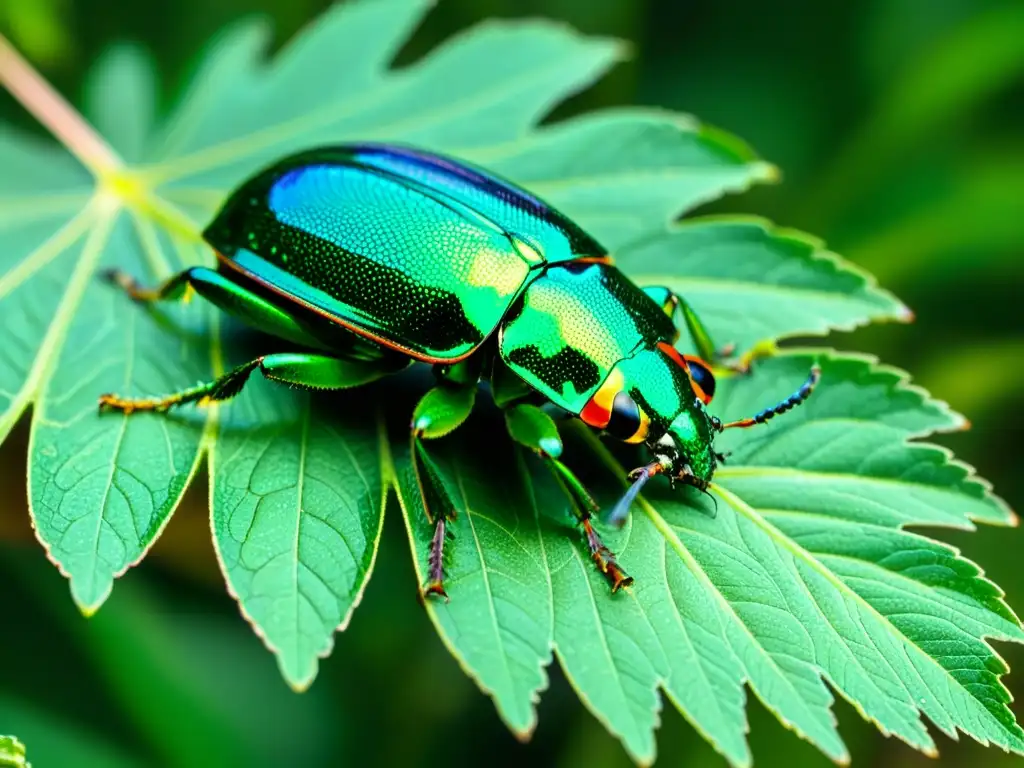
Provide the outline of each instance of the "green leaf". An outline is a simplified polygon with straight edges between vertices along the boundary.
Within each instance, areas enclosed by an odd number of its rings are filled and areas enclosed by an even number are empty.
[[[684,296],[712,330],[719,346],[732,343],[742,352],[762,342],[796,335],[823,334],[834,328],[848,330],[873,320],[888,319],[909,320],[912,313],[891,294],[878,288],[872,278],[824,249],[821,241],[793,230],[774,227],[768,222],[750,217],[704,217],[691,219],[664,232],[658,232],[625,247],[619,255],[619,264],[639,285],[664,285]]]
[[[537,723],[535,706],[548,681],[544,668],[550,660],[553,615],[550,578],[544,562],[544,544],[537,514],[537,496],[525,476],[521,458],[508,440],[495,447],[485,438],[476,442],[448,441],[451,455],[443,454],[439,463],[455,467],[448,473],[446,487],[456,507],[455,537],[446,547],[446,588],[456,590],[462,599],[446,602],[428,602],[428,613],[450,649],[485,692],[492,695],[503,719],[519,737],[528,737]],[[421,583],[426,581],[424,567],[434,527],[428,524],[406,450],[396,454],[401,501]]]
[[[218,555],[230,587],[247,618],[278,658],[284,678],[297,690],[307,688],[317,673],[317,659],[329,655],[335,630],[346,625],[370,577],[379,541],[387,483],[384,474],[385,443],[374,412],[352,398],[319,399],[260,382],[248,396],[231,406],[211,456],[213,528]]]
[[[499,687],[490,682],[501,669],[522,664],[520,644],[501,657],[479,654],[480,644],[451,613],[455,605],[463,617],[506,602],[504,594],[462,587],[495,571],[510,580],[530,561],[532,591],[516,592],[518,605],[531,598],[540,606],[546,575],[554,604],[554,626],[548,638],[581,698],[641,763],[653,761],[660,687],[679,710],[733,765],[747,764],[744,682],[785,723],[837,761],[848,758],[832,717],[828,681],[882,729],[929,753],[936,749],[922,722],[921,713],[952,737],[958,728],[981,741],[1021,752],[1024,735],[1006,706],[1010,696],[998,679],[1007,669],[985,639],[1024,641],[1019,622],[978,568],[948,546],[903,529],[912,525],[972,528],[975,521],[1009,525],[1013,514],[964,466],[952,461],[943,449],[907,441],[914,436],[963,426],[962,418],[905,383],[905,375],[862,358],[821,353],[788,354],[758,362],[752,375],[722,381],[715,408],[723,419],[741,418],[794,391],[815,359],[822,365],[822,383],[809,404],[755,432],[723,435],[722,448],[733,452],[717,476],[718,515],[709,517],[690,495],[655,486],[623,532],[606,531],[607,542],[636,581],[630,593],[611,595],[574,535],[564,496],[538,466],[527,477],[535,495],[529,505],[516,500],[518,541],[532,541],[535,529],[523,517],[529,509],[541,533],[541,552],[512,561],[517,536],[475,538],[460,516],[453,525],[455,554],[448,589],[452,602],[427,605],[448,643],[507,717],[528,707],[537,688]],[[499,484],[513,482],[515,462],[493,460],[493,429],[460,436],[459,454],[448,469],[462,483],[485,472],[495,493],[470,505],[469,520],[487,519],[508,502]],[[579,467],[595,449],[607,468],[587,482],[606,508],[620,492],[610,480],[628,470],[582,429],[572,428],[564,459]],[[413,515],[409,525],[419,564],[425,563],[432,530]],[[413,480],[398,475],[407,513],[418,510]],[[498,629],[516,638],[523,625],[515,614],[499,615]],[[531,635],[532,663],[543,659],[540,627]],[[467,538],[474,543],[474,557],[462,554]]]
[[[151,282],[213,257],[197,235],[234,184],[289,151],[331,141],[376,140],[422,144],[492,168],[542,195],[599,237],[638,283],[668,285],[686,294],[720,344],[735,343],[739,352],[771,351],[777,339],[909,316],[902,303],[811,238],[750,218],[701,218],[671,223],[695,206],[776,175],[741,142],[682,115],[619,108],[538,127],[538,120],[621,58],[624,46],[543,21],[485,22],[402,69],[389,65],[428,7],[425,0],[363,0],[336,7],[268,60],[268,32],[261,24],[240,23],[221,34],[197,63],[195,78],[165,122],[156,118],[154,67],[136,47],[110,51],[88,80],[88,116],[110,143],[98,138],[0,39],[0,77],[81,160],[16,133],[0,132],[0,321],[11,340],[0,351],[0,438],[32,405],[30,491],[35,530],[85,612],[97,610],[118,575],[140,560],[162,530],[205,453],[209,462],[213,537],[230,590],[294,688],[306,688],[363,594],[374,565],[388,489],[397,487],[418,573],[423,578],[432,535],[409,464],[408,426],[417,379],[317,397],[256,381],[230,404],[165,415],[99,415],[95,398],[105,391],[141,396],[173,391],[272,349],[273,341],[243,336],[200,303],[146,312],[96,279],[98,269],[116,265]],[[601,532],[636,582],[614,596],[587,556],[563,488],[539,460],[513,444],[483,396],[465,428],[427,445],[457,514],[446,548],[448,603],[430,600],[425,607],[444,642],[520,738],[531,734],[550,661],[556,656],[583,702],[641,764],[654,760],[662,694],[733,765],[748,765],[746,685],[787,725],[837,761],[848,757],[831,713],[831,685],[881,728],[928,752],[934,748],[920,714],[953,736],[957,730],[1020,753],[1023,735],[1006,707],[1005,666],[986,641],[1024,639],[998,588],[957,552],[906,527],[1012,523],[1012,513],[965,467],[940,449],[908,440],[965,423],[894,372],[863,358],[818,353],[825,380],[808,404],[763,428],[720,438],[732,455],[711,489],[717,503],[652,483],[624,529]],[[758,359],[752,375],[723,379],[713,409],[724,419],[748,416],[794,391],[812,362],[810,352]],[[584,429],[569,426],[563,457],[606,509],[622,492],[621,477],[643,457],[611,453]]]
[[[170,311],[162,322],[152,322],[125,297],[110,295],[110,288],[92,277],[97,266],[128,265],[137,274],[147,270],[146,256],[159,260],[159,236],[150,222],[102,207],[84,241],[57,315],[68,314],[64,325],[34,409],[31,440],[30,482],[34,523],[52,558],[71,579],[72,596],[85,613],[92,613],[108,597],[114,578],[140,559],[162,530],[196,468],[201,433],[193,418],[165,419],[157,414],[97,416],[96,393],[137,391],[172,392],[182,382],[210,377],[209,355],[201,336],[207,312]],[[170,270],[160,262],[152,266],[161,274]]]
[[[26,761],[26,751],[24,745],[14,737],[8,736],[0,736],[0,766],[8,766],[11,768],[31,768],[31,764]]]

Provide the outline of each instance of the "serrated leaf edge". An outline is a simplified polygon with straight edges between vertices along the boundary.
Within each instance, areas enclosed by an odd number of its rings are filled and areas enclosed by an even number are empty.
[[[755,645],[759,643],[722,595],[711,578],[691,554],[662,515],[641,495],[636,502],[645,513],[655,527],[678,554],[686,566],[707,589],[709,594],[727,615],[733,618],[737,627],[747,635]],[[849,755],[836,728],[837,722],[833,711],[829,707],[828,712],[836,740],[841,752],[832,751],[811,737],[768,702],[751,683],[749,676],[745,674],[740,684],[748,688],[782,725],[813,745],[841,766],[849,763]],[[624,478],[627,472],[596,436],[581,429],[585,442],[589,444],[600,461]],[[708,738],[708,743],[720,754],[724,755],[715,741]],[[667,694],[667,681],[663,678],[658,688]],[[678,709],[688,722],[692,718]],[[779,675],[784,681],[787,677],[780,671]],[[774,660],[768,659],[767,662],[775,666]],[[749,722],[747,722],[745,732],[749,732]],[[704,736],[704,730],[694,727]],[[675,703],[674,697],[669,698]]]
[[[982,492],[984,497],[1006,515],[1004,522],[988,518],[970,517],[973,522],[997,526],[1018,527],[1019,517],[1003,498],[993,492],[992,484],[978,474],[974,466],[956,458],[952,450],[940,445],[919,441],[932,435],[962,431],[970,428],[970,422],[945,401],[932,397],[926,389],[911,382],[912,374],[898,367],[880,362],[877,356],[866,353],[841,351],[823,347],[787,347],[774,351],[773,357],[788,358],[826,359],[839,362],[861,362],[868,366],[866,370],[872,374],[880,373],[894,378],[888,386],[891,391],[911,393],[919,399],[921,405],[933,407],[950,419],[951,425],[907,432],[903,442],[908,445],[925,447],[940,453],[948,466],[953,466],[963,470],[965,475],[961,482],[977,486]],[[960,526],[933,524],[923,525],[905,524],[898,527],[921,527],[952,528],[972,531],[977,529],[972,525]],[[718,471],[719,476],[725,476],[742,474],[743,467],[722,466]],[[772,472],[785,472],[785,468],[774,467]],[[828,475],[816,471],[814,475]],[[856,476],[865,479],[871,479],[861,475]],[[760,469],[755,466],[749,470]]]
[[[268,637],[263,629],[247,610],[242,599],[233,587],[218,541],[214,516],[216,462],[214,446],[219,428],[219,418],[211,418],[207,423],[213,425],[204,448],[207,460],[209,525],[214,553],[226,590],[235,603],[241,616],[266,648],[276,659],[283,678],[292,690],[297,693],[306,692],[315,680],[319,670],[317,663],[308,679],[296,680],[288,675],[283,665],[282,652]],[[382,491],[380,501],[377,530],[372,542],[372,554],[360,586],[354,595],[350,606],[330,635],[326,647],[315,656],[317,661],[328,658],[333,652],[337,634],[347,629],[355,610],[361,603],[375,567],[384,526],[384,521],[389,492],[390,458],[384,421],[381,412],[377,408],[378,459],[380,463]],[[304,407],[307,422],[310,405],[308,399]],[[211,412],[217,412],[219,407],[211,403]]]
[[[880,286],[874,276],[838,254],[826,248],[823,240],[799,230],[777,225],[765,217],[737,214],[705,214],[674,222],[665,231],[645,234],[619,248],[619,252],[628,254],[629,250],[692,228],[716,223],[753,225],[762,230],[767,238],[795,243],[806,249],[804,256],[809,263],[826,263],[832,265],[837,273],[856,276],[862,283],[862,289],[879,304],[883,301],[896,309],[892,311],[879,311],[863,319],[842,323],[828,321],[826,331],[809,329],[792,331],[760,342],[767,343],[810,335],[822,336],[833,330],[851,331],[875,322],[893,321],[903,323],[914,322],[914,313],[893,294]],[[632,278],[641,283],[656,283],[661,279],[657,273],[629,270],[627,256],[622,268]],[[765,291],[775,292],[790,291],[798,296],[817,291],[796,287],[767,285],[743,281],[748,286],[762,285]],[[692,278],[689,282],[726,282],[710,278]]]
[[[802,560],[821,576],[831,583],[833,587],[859,604],[909,644],[916,647],[915,643],[902,632],[893,626],[892,622],[818,560],[815,556],[783,534],[740,497],[723,487],[713,483],[712,489],[737,512],[753,523],[792,555]],[[911,696],[925,739],[924,743],[916,744],[901,734],[894,734],[902,741],[931,757],[938,757],[938,750],[927,731],[925,723],[931,720],[921,708],[916,700]],[[824,669],[818,667],[819,675],[829,682],[830,686],[852,705],[863,718],[875,725],[880,732],[887,736],[893,735],[873,717],[867,714],[862,704],[844,692]],[[991,744],[990,740],[976,737],[954,721],[954,730],[969,736],[979,743],[987,746]],[[922,651],[951,681],[953,687],[964,687],[949,674],[941,664],[928,654]],[[991,654],[1005,666],[1005,661],[989,646]],[[1000,686],[1012,702],[1012,696],[1000,679]],[[955,735],[936,725],[943,733],[955,739]],[[982,639],[997,637],[993,635],[982,635]],[[1004,747],[1004,751],[1022,751]],[[910,693],[903,685],[904,693]]]
[[[530,697],[531,715],[527,727],[518,727],[508,719],[496,691],[484,683],[449,638],[432,603],[432,598],[423,597],[422,601],[427,614],[439,638],[465,675],[476,684],[479,690],[493,700],[499,717],[516,739],[522,742],[530,741],[538,722],[537,708],[541,695],[549,686],[550,678],[547,672],[555,646],[553,640],[547,645],[548,656],[538,665],[542,678],[541,686],[532,691]],[[402,512],[402,519],[407,534],[418,590],[427,579],[416,550],[416,540],[411,521],[411,511],[400,485],[397,474],[392,464],[392,487]],[[549,573],[545,567],[545,575],[550,599],[553,627],[553,590]],[[538,514],[532,483],[530,483],[530,497],[534,515]],[[522,456],[517,453],[522,472]],[[483,555],[476,540],[477,549],[482,559]],[[538,533],[541,542],[543,537]]]

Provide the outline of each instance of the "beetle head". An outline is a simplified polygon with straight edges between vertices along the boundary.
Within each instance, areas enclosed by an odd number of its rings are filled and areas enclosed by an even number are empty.
[[[680,482],[694,487],[706,493],[719,462],[725,457],[714,450],[714,438],[725,429],[751,427],[761,424],[801,404],[811,395],[819,380],[822,371],[814,364],[805,382],[793,394],[771,407],[765,409],[754,416],[723,424],[717,416],[710,416],[705,409],[705,399],[700,396],[700,386],[692,387],[691,391],[698,393],[687,405],[685,401],[668,423],[667,429],[651,434],[646,442],[654,457],[653,462],[630,473],[631,485],[609,516],[609,522],[622,523],[626,519],[630,506],[648,480],[658,474],[666,474],[673,483]]]
[[[671,422],[666,432],[648,445],[661,469],[674,481],[690,485],[705,491],[715,472],[717,465],[713,444],[715,433],[712,422],[701,403],[695,403],[693,407],[680,411]]]

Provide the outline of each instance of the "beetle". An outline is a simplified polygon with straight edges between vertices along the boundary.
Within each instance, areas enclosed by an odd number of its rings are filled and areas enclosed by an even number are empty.
[[[639,288],[615,267],[608,251],[567,217],[527,191],[483,169],[441,155],[399,145],[356,143],[311,149],[283,159],[246,180],[228,198],[202,235],[217,254],[217,268],[195,267],[175,275],[156,288],[145,288],[120,270],[104,274],[138,303],[182,299],[193,291],[237,318],[310,351],[263,355],[205,383],[157,399],[101,395],[100,410],[130,413],[235,397],[255,370],[269,379],[308,389],[340,389],[358,386],[396,372],[417,361],[433,364],[437,382],[416,405],[410,425],[412,463],[428,519],[434,524],[425,594],[444,596],[443,546],[454,511],[424,443],[455,430],[470,414],[481,377],[487,377],[512,437],[537,453],[566,485],[592,558],[614,591],[632,582],[594,528],[595,502],[561,459],[562,445],[551,415],[536,404],[550,402],[594,428],[626,442],[647,444],[653,461],[631,473],[632,484],[610,516],[621,523],[642,485],[658,473],[705,492],[722,457],[712,447],[716,433],[761,423],[807,400],[819,377],[817,367],[794,395],[753,417],[725,424],[706,410],[715,392],[714,366],[723,359],[696,313],[682,297],[663,287]],[[700,356],[684,355],[674,349],[683,325],[692,337]]]

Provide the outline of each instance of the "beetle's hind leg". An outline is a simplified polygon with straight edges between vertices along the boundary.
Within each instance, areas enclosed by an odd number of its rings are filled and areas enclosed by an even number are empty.
[[[424,441],[445,436],[460,426],[469,416],[474,404],[477,387],[476,378],[468,375],[464,381],[457,375],[441,382],[426,393],[415,408],[410,427],[411,455],[412,467],[427,519],[435,525],[429,551],[427,581],[423,588],[424,595],[434,595],[448,599],[444,586],[444,544],[448,533],[448,525],[455,517],[456,511],[438,468],[426,449]]]
[[[528,404],[520,404],[505,409],[506,422],[509,433],[516,441],[537,453],[545,462],[570,494],[572,511],[583,531],[590,554],[601,573],[605,576],[614,592],[633,583],[633,579],[620,566],[611,550],[607,547],[594,527],[592,521],[599,509],[583,485],[569,468],[559,460],[563,448],[553,418],[536,406]]]
[[[397,367],[379,362],[350,361],[313,353],[278,353],[259,357],[235,368],[218,378],[164,397],[150,398],[127,398],[112,394],[103,394],[99,399],[100,411],[118,411],[127,414],[139,411],[165,411],[173,407],[192,402],[202,405],[212,401],[222,401],[232,398],[240,392],[254,371],[259,371],[267,379],[310,390],[333,390],[357,387],[395,372]]]
[[[191,292],[191,285],[193,273],[205,271],[212,272],[203,268],[197,268],[189,269],[174,275],[155,287],[144,287],[132,276],[120,269],[112,268],[101,272],[100,277],[107,282],[120,288],[133,300],[140,303],[150,303],[159,301],[187,299]]]

